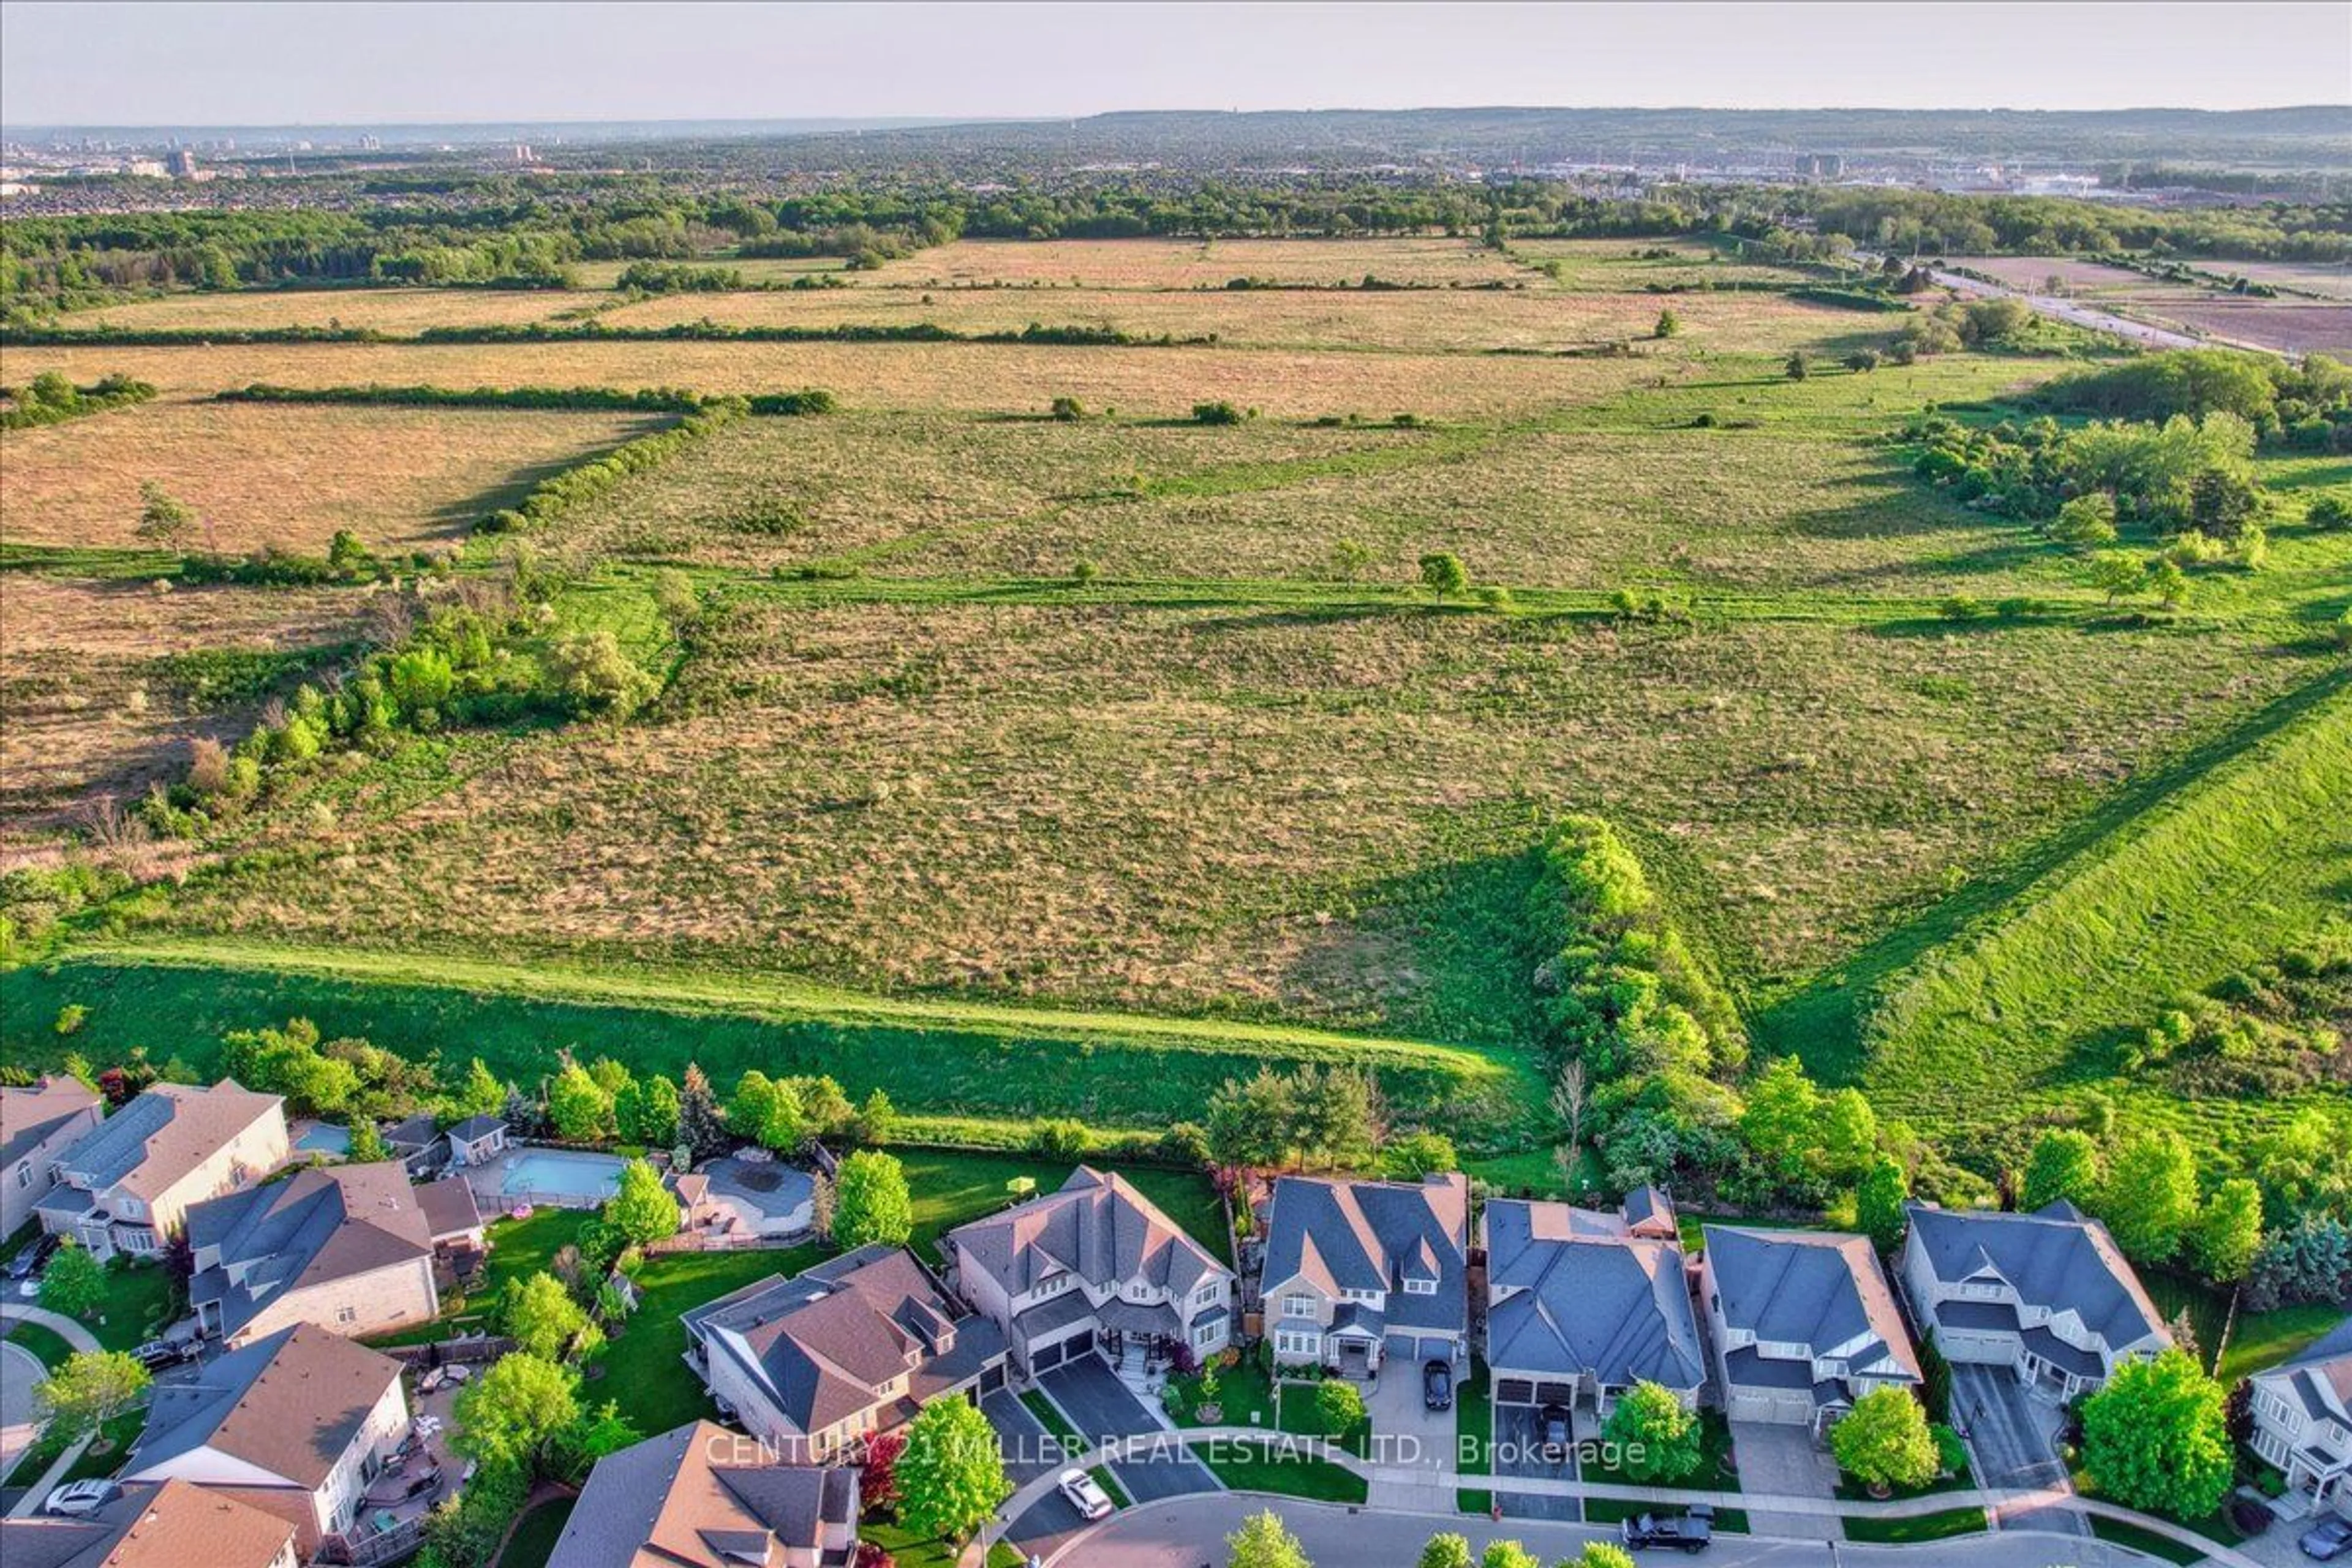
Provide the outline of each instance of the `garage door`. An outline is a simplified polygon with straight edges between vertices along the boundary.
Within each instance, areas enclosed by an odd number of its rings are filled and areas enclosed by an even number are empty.
[[[1567,1405],[1574,1403],[1576,1390],[1574,1384],[1568,1383],[1544,1382],[1537,1384],[1536,1396],[1538,1403]]]
[[[1059,1365],[1064,1358],[1066,1347],[1066,1342],[1035,1348],[1032,1352],[1031,1363],[1033,1370],[1040,1371]]]
[[[1731,1420],[1761,1422],[1782,1425],[1811,1426],[1814,1410],[1809,1393],[1741,1388],[1733,1390],[1727,1402],[1727,1415]]]

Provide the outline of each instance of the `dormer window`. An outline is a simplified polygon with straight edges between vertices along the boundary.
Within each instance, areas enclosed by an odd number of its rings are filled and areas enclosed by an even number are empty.
[[[1437,1283],[1434,1279],[1407,1279],[1404,1284],[1405,1294],[1422,1296],[1433,1296],[1437,1289]]]

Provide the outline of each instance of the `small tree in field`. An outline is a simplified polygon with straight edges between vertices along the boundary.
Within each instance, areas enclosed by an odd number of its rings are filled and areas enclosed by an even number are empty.
[[[61,1244],[41,1278],[37,1299],[43,1309],[78,1319],[87,1317],[103,1304],[106,1292],[103,1272],[96,1259],[77,1241],[69,1238]]]
[[[109,1421],[131,1407],[150,1385],[150,1375],[139,1361],[126,1352],[78,1352],[33,1388],[36,1400],[68,1438],[100,1432]]]
[[[1882,1386],[1864,1394],[1830,1431],[1830,1446],[1840,1468],[1874,1490],[1923,1486],[1935,1478],[1941,1459],[1920,1403],[1906,1389]]]
[[[1601,1440],[1621,1451],[1620,1468],[1628,1479],[1637,1484],[1675,1483],[1696,1472],[1703,1457],[1699,1420],[1669,1390],[1653,1382],[1638,1382],[1619,1398],[1602,1426]]]
[[[1450,552],[1423,553],[1419,562],[1421,584],[1441,601],[1465,595],[1470,586],[1469,574],[1459,556]]]
[[[197,524],[195,515],[185,504],[173,498],[154,481],[144,481],[141,487],[142,508],[135,535],[143,541],[172,551],[182,550]]]
[[[833,1232],[835,1242],[845,1250],[877,1242],[894,1246],[904,1245],[912,1231],[911,1202],[901,1163],[894,1155],[863,1149],[843,1160],[835,1181]]]
[[[1654,329],[1654,337],[1660,340],[1671,339],[1679,332],[1681,324],[1677,313],[1669,306],[1662,310]]]

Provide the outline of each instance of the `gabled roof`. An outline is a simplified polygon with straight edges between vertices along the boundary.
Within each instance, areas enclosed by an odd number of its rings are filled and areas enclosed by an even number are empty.
[[[1592,1234],[1568,1205],[1495,1199],[1485,1209],[1490,1292],[1502,1297],[1487,1315],[1488,1362],[1496,1368],[1570,1375],[1591,1374],[1613,1387],[1648,1380],[1676,1390],[1694,1389],[1705,1381],[1705,1357],[1685,1280],[1683,1255],[1677,1246],[1656,1238]]]
[[[1676,1212],[1669,1195],[1662,1189],[1654,1185],[1644,1185],[1630,1191],[1624,1198],[1622,1211],[1628,1226],[1635,1234],[1654,1236],[1664,1240],[1679,1240],[1679,1226]]]
[[[1264,1279],[1270,1288],[1301,1277],[1335,1298],[1349,1289],[1386,1292],[1385,1317],[1391,1327],[1464,1331],[1466,1327],[1467,1181],[1460,1173],[1445,1173],[1411,1184],[1286,1176],[1276,1181],[1272,1199]],[[1408,1294],[1403,1284],[1412,1279],[1435,1279],[1435,1294]]]
[[[431,1240],[436,1244],[482,1227],[483,1220],[472,1186],[461,1176],[449,1176],[429,1183],[417,1184],[413,1188],[418,1205],[425,1217]]]
[[[1016,1296],[1044,1279],[1066,1271],[1097,1287],[1139,1280],[1186,1295],[1204,1279],[1232,1271],[1121,1176],[1079,1165],[1059,1190],[954,1230],[947,1238],[971,1265],[982,1269]]]
[[[816,1433],[878,1403],[882,1386],[953,1352],[957,1361],[1003,1351],[1002,1331],[985,1319],[956,1316],[959,1310],[908,1251],[874,1244],[827,1261],[791,1279],[774,1276],[684,1315],[688,1329],[706,1335],[715,1353],[730,1353],[763,1384],[772,1404],[800,1433]]]
[[[93,1110],[100,1103],[100,1096],[75,1079],[46,1078],[30,1087],[0,1087],[0,1166],[6,1166],[42,1145],[69,1123]]]
[[[455,1142],[478,1142],[496,1132],[507,1130],[508,1124],[503,1118],[490,1114],[479,1114],[466,1119],[447,1129],[446,1135]]]
[[[125,1468],[125,1475],[142,1478],[200,1448],[211,1448],[310,1490],[320,1487],[360,1433],[368,1415],[402,1374],[400,1362],[312,1324],[299,1323],[205,1363],[190,1382],[154,1384],[147,1425]]]
[[[2284,1383],[2312,1419],[2334,1424],[2352,1435],[2352,1317],[2347,1317],[2327,1334],[2293,1358],[2258,1375],[2265,1379]]]
[[[126,1485],[122,1496],[86,1519],[37,1516],[0,1520],[0,1561],[14,1568],[268,1568],[287,1552],[295,1537],[292,1522],[261,1509],[185,1481],[174,1480],[159,1485]]]
[[[2162,1317],[2105,1226],[2068,1204],[2055,1204],[2037,1212],[1949,1211],[1915,1203],[1906,1205],[1912,1234],[1937,1280],[1954,1284],[1972,1279],[1998,1278],[2015,1290],[2021,1302],[2056,1311],[2071,1310],[2114,1352],[2165,1333]]]
[[[190,1206],[186,1237],[193,1249],[219,1248],[219,1262],[190,1281],[191,1300],[220,1303],[224,1332],[234,1333],[283,1292],[346,1279],[432,1255],[434,1230],[400,1161],[306,1169],[289,1179]]]
[[[162,1083],[147,1089],[78,1142],[58,1160],[62,1168],[81,1177],[94,1192],[119,1184],[134,1195],[150,1200],[182,1179],[265,1116],[282,1115],[280,1097],[254,1093],[226,1079],[211,1088]]]
[[[858,1510],[857,1471],[853,1468],[762,1464],[751,1440],[708,1421],[695,1421],[599,1459],[549,1560],[551,1568],[733,1568],[770,1562],[775,1545],[809,1551],[818,1548],[826,1525],[854,1525]]]
[[[440,1136],[436,1117],[429,1111],[419,1111],[383,1130],[383,1136],[387,1146],[394,1150],[413,1152],[425,1149]]]
[[[1895,1300],[1870,1242],[1861,1236],[1828,1232],[1741,1229],[1709,1226],[1704,1228],[1706,1257],[1727,1326],[1752,1332],[1758,1340],[1801,1345],[1817,1357],[1858,1339],[1865,1342],[1845,1358],[1853,1368],[1864,1367],[1887,1353],[1911,1380],[1919,1379],[1920,1370]]]

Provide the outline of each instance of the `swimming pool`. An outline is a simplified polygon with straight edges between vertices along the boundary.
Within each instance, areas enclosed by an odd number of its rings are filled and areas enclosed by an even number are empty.
[[[615,1193],[624,1162],[615,1156],[560,1150],[527,1149],[511,1155],[501,1169],[500,1195],[517,1201],[537,1200],[560,1204],[567,1200],[582,1204],[600,1203]]]
[[[335,1156],[348,1156],[352,1144],[352,1134],[347,1128],[320,1121],[305,1131],[296,1142],[294,1147],[307,1152],[316,1152]]]

